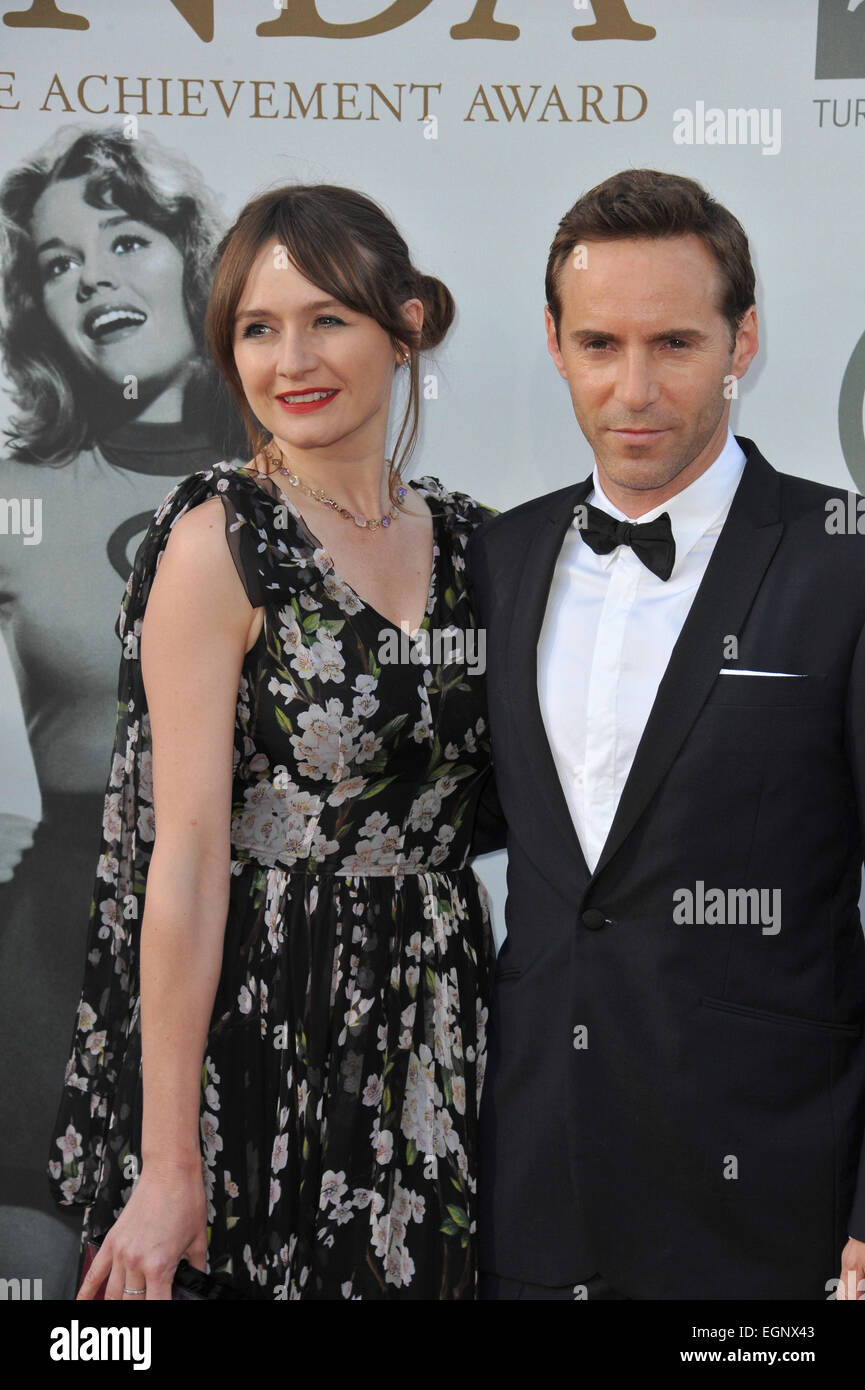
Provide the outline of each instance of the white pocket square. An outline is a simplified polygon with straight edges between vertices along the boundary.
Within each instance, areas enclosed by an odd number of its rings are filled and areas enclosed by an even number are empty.
[[[746,677],[761,677],[776,678],[780,677],[789,678],[807,678],[807,673],[801,673],[745,670],[726,668],[721,668],[719,675]]]

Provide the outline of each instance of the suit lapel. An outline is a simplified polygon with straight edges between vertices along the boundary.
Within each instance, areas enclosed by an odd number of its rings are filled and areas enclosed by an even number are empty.
[[[552,500],[525,548],[522,572],[515,588],[514,609],[508,647],[508,680],[512,695],[512,709],[519,712],[519,720],[515,729],[516,746],[522,748],[528,796],[545,805],[561,843],[552,847],[556,855],[564,854],[577,863],[587,879],[589,873],[555,764],[541,713],[538,691],[537,648],[556,564],[567,529],[573,520],[574,508],[592,489],[592,476]]]
[[[747,456],[745,471],[660,685],[593,878],[604,870],[635,825],[669,769],[704,704],[723,664],[723,638],[739,633],[781,537],[779,476],[749,439],[738,438]]]

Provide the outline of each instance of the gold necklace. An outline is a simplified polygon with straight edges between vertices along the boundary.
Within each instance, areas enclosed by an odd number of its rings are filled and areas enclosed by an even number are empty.
[[[290,485],[298,488],[310,497],[329,506],[345,519],[351,521],[360,528],[367,528],[372,531],[390,526],[392,521],[398,519],[400,513],[397,506],[392,506],[388,512],[380,518],[369,518],[359,513],[354,513],[324,492],[323,488],[311,488],[295,473],[285,467],[281,449],[279,465],[265,447],[264,452],[269,461],[274,463],[275,471],[284,474]],[[397,490],[398,499],[401,503],[407,494],[407,489],[401,485]]]

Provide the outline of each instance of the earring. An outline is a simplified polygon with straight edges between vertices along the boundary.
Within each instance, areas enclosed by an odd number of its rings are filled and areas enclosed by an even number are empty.
[[[411,356],[407,351],[404,355],[400,365],[406,368],[411,368]]]

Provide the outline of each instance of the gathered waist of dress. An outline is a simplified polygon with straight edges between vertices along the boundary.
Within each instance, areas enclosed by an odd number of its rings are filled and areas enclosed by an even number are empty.
[[[345,879],[386,878],[397,880],[417,878],[427,875],[446,876],[475,875],[470,863],[432,863],[407,859],[393,863],[356,863],[357,855],[349,855],[339,863],[321,863],[313,859],[292,863],[278,853],[264,853],[231,844],[232,872],[239,873],[245,865],[251,864],[264,869],[277,869],[288,877]]]
[[[464,871],[469,854],[470,837],[458,818],[456,827],[446,820],[448,801],[457,785],[457,779],[441,777],[434,787],[420,790],[398,806],[352,812],[355,797],[364,789],[363,779],[354,778],[342,783],[327,796],[287,783],[283,785],[263,779],[244,791],[242,805],[236,805],[229,832],[231,852],[238,864],[250,861],[300,875],[372,878],[406,878],[432,872]]]

